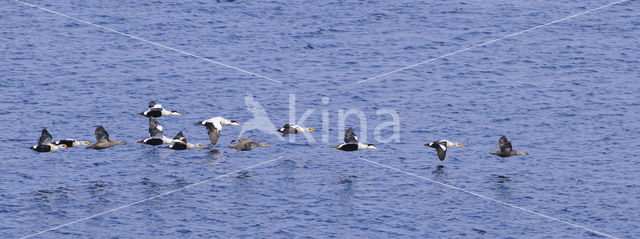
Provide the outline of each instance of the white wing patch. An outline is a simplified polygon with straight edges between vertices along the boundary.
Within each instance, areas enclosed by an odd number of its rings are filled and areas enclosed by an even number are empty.
[[[443,144],[438,144],[440,148],[444,151],[448,150],[447,149],[446,146],[442,145]]]

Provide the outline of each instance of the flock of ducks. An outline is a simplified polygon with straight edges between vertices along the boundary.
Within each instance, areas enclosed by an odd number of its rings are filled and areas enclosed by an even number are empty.
[[[156,145],[171,144],[165,148],[176,150],[184,150],[199,147],[204,147],[204,144],[196,144],[188,143],[181,130],[174,138],[169,138],[164,135],[163,128],[156,119],[163,116],[182,116],[176,111],[171,111],[163,108],[161,104],[151,101],[148,106],[148,110],[138,114],[149,118],[149,138],[136,142],[141,144]],[[95,131],[96,142],[92,145],[87,141],[79,141],[69,138],[52,142],[52,137],[46,129],[43,129],[37,145],[30,147],[30,149],[39,152],[49,152],[58,150],[64,148],[86,145],[90,148],[95,149],[105,149],[117,145],[125,145],[124,141],[114,141],[109,139],[109,135],[103,126],[98,126]],[[206,127],[211,144],[216,146],[223,125],[229,125],[242,126],[236,121],[228,120],[221,117],[213,117],[194,124]],[[378,149],[375,145],[360,143],[351,127],[345,132],[343,144],[331,147],[345,151],[354,151],[366,149]],[[258,147],[271,147],[266,143],[256,142],[246,137],[234,139],[231,143],[237,143],[227,147],[236,149],[238,151],[245,151],[252,150]],[[504,135],[499,140],[499,149],[491,154],[501,157],[508,157],[518,155],[527,155],[527,152],[513,150],[511,144]],[[435,149],[440,160],[444,161],[448,147],[458,146],[462,146],[462,143],[445,140],[437,140],[423,145]],[[314,131],[314,128],[304,128],[292,123],[288,123],[281,128],[276,130],[284,136],[288,134],[295,134]]]

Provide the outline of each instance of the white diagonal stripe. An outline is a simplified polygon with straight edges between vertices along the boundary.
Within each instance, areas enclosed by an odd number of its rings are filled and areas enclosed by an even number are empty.
[[[109,213],[141,203],[160,197],[180,191],[195,186],[217,179],[228,176],[232,174],[256,167],[275,161],[282,159],[284,157],[279,157],[274,159],[270,160],[257,164],[241,169],[237,170],[215,177],[211,178],[195,183],[176,189],[169,191],[147,198],[143,199],[118,207],[99,213],[89,216],[73,221],[50,228],[45,230],[21,237],[20,239],[28,238],[44,233],[71,225],[80,222],[100,216]]]
[[[358,159],[389,169],[409,175],[415,177],[437,184],[456,190],[463,192],[485,199],[507,206],[521,210],[527,212],[549,219],[588,231],[592,233],[611,238],[617,239],[617,237],[578,225],[567,221],[556,218],[537,212],[512,204],[504,202],[476,193],[467,190],[451,185],[434,180],[409,172],[396,168],[363,158],[358,157]]]
[[[275,82],[282,84],[283,82],[252,72],[233,66],[217,61],[197,55],[193,53],[188,52],[178,49],[156,42],[123,32],[107,27],[74,17],[55,11],[19,0],[13,0],[13,1],[32,7],[37,8],[44,11],[58,15],[69,19],[83,23],[105,30],[119,34],[138,40],[166,49],[196,58],[212,63],[228,68],[236,70],[244,73]]]
[[[388,72],[363,80],[356,82],[361,83],[389,75],[398,72],[402,71],[422,65],[433,61],[451,56],[460,53],[482,46],[488,45],[493,43],[504,39],[509,38],[531,31],[576,17],[614,5],[625,2],[630,0],[621,0],[616,2],[611,3],[569,16],[540,25],[524,30],[517,32],[495,39],[475,45],[453,52],[429,59],[425,61],[404,67]]]

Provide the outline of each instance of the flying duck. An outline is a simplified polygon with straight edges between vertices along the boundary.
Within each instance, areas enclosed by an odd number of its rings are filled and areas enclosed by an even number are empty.
[[[183,136],[182,131],[180,131],[173,139],[179,141],[175,141],[175,143],[166,147],[167,148],[175,150],[184,150],[196,147],[204,147],[204,145],[202,144],[195,144],[187,143],[186,137]]]
[[[176,111],[171,111],[164,109],[162,105],[158,104],[154,101],[150,101],[148,107],[150,108],[146,111],[138,114],[148,117],[159,117],[173,115],[181,116],[181,114]]]
[[[152,115],[149,118],[149,133],[150,137],[146,139],[136,142],[139,143],[144,144],[155,145],[168,144],[180,141],[180,137],[182,136],[181,132],[172,139],[165,136],[164,136],[163,132],[163,128]]]
[[[87,141],[80,141],[70,138],[66,138],[68,139],[59,140],[52,143],[55,145],[65,145],[68,147],[74,147],[82,145],[89,145],[91,144]]]
[[[314,129],[312,128],[303,128],[295,124],[286,124],[281,128],[276,131],[282,133],[282,136],[284,136],[288,134],[295,134],[304,132],[309,131],[314,131]]]
[[[60,146],[51,143],[52,137],[49,133],[46,129],[46,128],[42,130],[41,135],[38,141],[38,144],[31,147],[29,149],[39,152],[48,152],[57,150],[61,148],[67,148],[67,146],[63,144],[64,145],[58,145]]]
[[[195,123],[195,125],[199,125],[206,126],[207,128],[209,137],[212,145],[216,145],[220,134],[221,128],[224,125],[233,125],[240,126],[240,124],[236,121],[230,121],[225,119],[221,117],[215,117],[206,120]]]
[[[264,143],[259,143],[252,140],[246,137],[242,137],[232,141],[230,142],[236,142],[236,144],[235,145],[227,146],[230,148],[234,148],[238,151],[248,151],[254,149],[258,147],[270,147],[268,144]]]
[[[350,128],[345,132],[344,141],[346,143],[336,146],[331,147],[334,148],[345,151],[353,151],[370,148],[370,149],[374,149],[378,150],[378,148],[372,144],[363,144],[358,142],[355,134],[352,128]]]
[[[492,153],[491,154],[502,157],[508,157],[516,155],[527,155],[529,154],[523,151],[518,151],[512,150],[512,146],[510,142],[507,140],[506,136],[502,136],[499,140],[499,148],[501,149]]]
[[[442,162],[444,160],[446,155],[447,147],[458,146],[462,146],[462,143],[457,142],[455,143],[452,142],[447,140],[439,140],[426,144],[423,145],[425,146],[435,148],[437,152],[439,158]]]
[[[111,147],[115,145],[122,145],[126,144],[122,141],[113,141],[109,139],[109,135],[103,127],[104,126],[98,126],[95,131],[96,142],[92,145],[91,145],[87,148],[100,149],[105,149]]]

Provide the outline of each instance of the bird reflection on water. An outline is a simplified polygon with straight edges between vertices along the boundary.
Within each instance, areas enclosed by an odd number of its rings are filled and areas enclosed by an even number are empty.
[[[435,177],[436,178],[443,179],[447,178],[448,174],[445,169],[445,166],[443,165],[438,165],[435,170],[432,171],[432,173]]]
[[[205,163],[209,165],[214,165],[222,162],[224,158],[222,152],[218,150],[214,149],[208,152],[208,154],[210,157],[210,158],[205,160]]]
[[[216,149],[212,149],[214,150],[210,150],[208,153],[213,156],[216,157],[218,157],[222,155],[222,152]]]
[[[495,175],[491,175],[491,181],[494,183],[494,187],[492,187],[495,192],[497,197],[504,200],[510,198],[511,196],[512,188],[508,185],[510,184],[512,180],[510,177],[501,175],[497,175],[493,174]]]

